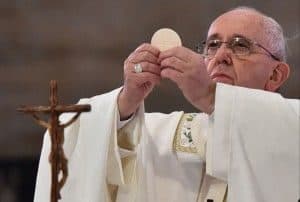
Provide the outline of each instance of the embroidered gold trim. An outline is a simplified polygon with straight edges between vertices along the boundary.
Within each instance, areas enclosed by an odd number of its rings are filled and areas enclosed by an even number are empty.
[[[191,153],[197,153],[196,147],[188,146],[189,147],[181,145],[181,139],[182,139],[181,135],[182,135],[185,129],[185,124],[192,121],[195,114],[187,113],[189,114],[183,114],[183,115],[180,120],[177,128],[175,134],[173,141],[173,149],[176,151]]]
[[[226,182],[222,180],[215,177],[211,176],[207,174],[204,174],[203,179],[204,177],[203,183],[201,186],[200,194],[199,195],[198,202],[205,202],[209,199],[213,200],[215,202],[226,202],[227,194],[227,190],[228,186]]]

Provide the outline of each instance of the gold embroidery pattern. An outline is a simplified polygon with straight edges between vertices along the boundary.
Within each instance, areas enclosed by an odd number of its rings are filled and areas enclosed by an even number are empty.
[[[173,149],[176,151],[192,153],[197,153],[197,151],[192,139],[191,132],[191,123],[196,115],[198,115],[195,113],[190,113],[186,114],[183,114],[176,130],[175,135],[173,141]]]

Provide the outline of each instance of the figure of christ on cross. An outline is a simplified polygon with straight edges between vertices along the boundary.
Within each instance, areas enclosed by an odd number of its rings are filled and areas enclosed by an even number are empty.
[[[49,161],[51,165],[51,172],[52,176],[51,183],[51,202],[57,202],[61,198],[60,193],[61,189],[65,183],[68,175],[67,159],[64,153],[63,147],[64,139],[64,129],[73,123],[79,116],[83,112],[89,112],[91,109],[90,105],[68,105],[66,106],[62,105],[58,105],[57,86],[57,81],[51,79],[50,84],[50,106],[26,106],[18,108],[18,112],[19,111],[32,115],[36,122],[40,125],[48,129],[51,137],[51,151],[49,155]],[[59,116],[63,113],[76,113],[68,122],[64,123],[60,123]],[[43,113],[50,114],[50,120],[47,122],[42,120],[36,113]],[[63,174],[59,180],[60,171]]]

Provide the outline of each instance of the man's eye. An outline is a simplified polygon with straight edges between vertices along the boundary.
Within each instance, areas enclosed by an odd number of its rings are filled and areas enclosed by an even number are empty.
[[[220,44],[221,43],[217,40],[211,40],[213,41],[209,41],[207,44],[207,47],[210,48],[218,48]]]
[[[238,42],[233,45],[236,46],[243,48],[249,48],[249,45],[246,43],[242,42]]]
[[[249,43],[246,39],[236,38],[235,40],[234,38],[232,45],[233,47],[244,48],[250,48],[250,41]]]

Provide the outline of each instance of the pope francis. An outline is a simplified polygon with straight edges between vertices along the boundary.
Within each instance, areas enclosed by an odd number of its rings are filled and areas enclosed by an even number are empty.
[[[299,100],[283,98],[277,91],[288,78],[290,69],[286,61],[285,42],[281,26],[273,19],[252,8],[238,7],[223,14],[213,21],[209,28],[206,39],[199,53],[180,46],[162,51],[150,44],[142,44],[124,61],[124,86],[106,94],[80,100],[80,104],[89,104],[93,107],[91,113],[81,115],[80,119],[66,129],[64,147],[69,166],[69,175],[66,183],[61,192],[62,197],[61,202],[221,202],[296,202],[299,198],[299,158]],[[169,114],[153,113],[145,113],[143,101],[161,79],[168,79],[174,82],[187,100],[201,112],[188,114],[180,111]],[[50,169],[48,158],[50,147],[49,135],[45,133],[36,186],[34,202],[48,202],[50,197]],[[71,115],[66,114],[61,117],[61,121],[67,120]]]

